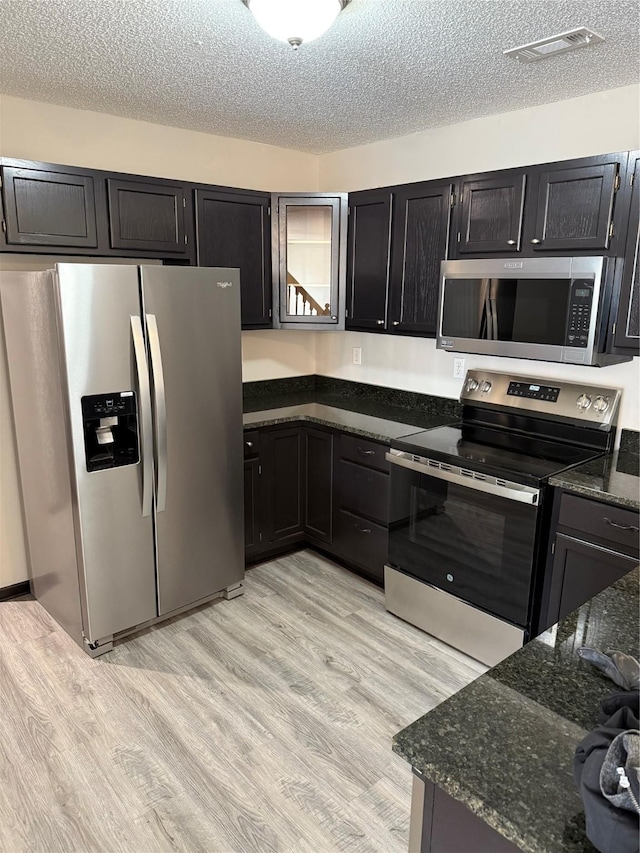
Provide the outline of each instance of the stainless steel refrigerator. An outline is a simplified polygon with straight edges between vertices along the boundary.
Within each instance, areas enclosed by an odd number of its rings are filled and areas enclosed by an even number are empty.
[[[241,593],[244,571],[242,405],[239,274],[237,270],[142,266],[59,264],[49,272],[1,272],[0,293],[8,359],[33,592],[36,598],[92,657],[110,649],[114,639],[222,595],[233,597]]]

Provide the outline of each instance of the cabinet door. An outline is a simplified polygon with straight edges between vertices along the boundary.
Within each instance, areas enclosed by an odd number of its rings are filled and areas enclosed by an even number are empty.
[[[391,233],[392,197],[389,189],[352,193],[349,197],[349,224],[347,278],[347,315],[345,323],[347,329],[368,330],[386,330],[387,318]]]
[[[306,494],[304,532],[314,539],[328,543],[332,542],[333,478],[333,447],[334,437],[332,433],[308,427],[304,429],[305,458],[306,466],[305,489]]]
[[[537,192],[532,193],[531,203],[536,205],[534,234],[528,237],[534,251],[595,252],[606,250],[609,246],[614,197],[619,171],[619,160],[589,165],[573,166],[561,163],[536,172]]]
[[[260,465],[258,459],[249,459],[244,461],[244,519],[245,541],[245,557],[250,557],[255,553],[260,551],[262,547],[260,501]]]
[[[272,236],[274,281],[278,282],[277,295],[278,303],[274,318],[277,328],[344,329],[344,274],[346,227],[346,194],[333,194],[283,195],[273,194],[272,199]]]
[[[271,325],[271,268],[269,195],[236,194],[213,191],[196,190],[198,254],[198,262],[200,266],[240,268],[242,327],[267,327]]]
[[[640,344],[640,292],[639,275],[640,259],[639,255],[640,233],[640,154],[634,151],[630,156],[626,180],[631,185],[632,195],[624,261],[619,309],[616,323],[615,342],[616,347],[631,350],[637,354]]]
[[[438,298],[441,262],[447,258],[447,254],[453,185],[449,182],[430,182],[401,188],[394,194],[393,231],[391,271],[391,331],[404,332],[416,335],[436,336]]]
[[[467,179],[462,183],[460,203],[458,207],[457,253],[466,254],[498,253],[504,256],[520,250],[521,241],[526,174],[522,171],[510,171],[497,176]]]
[[[141,183],[125,180],[107,179],[109,210],[110,240],[113,249],[140,250],[159,254],[170,253],[174,255],[188,253],[185,228],[185,212],[186,200],[183,187],[161,183]]]
[[[90,248],[97,248],[96,216],[93,177],[89,175],[21,168],[3,167],[2,172],[2,189],[4,204],[4,223],[7,244],[14,245]]]
[[[261,435],[261,449],[264,519],[263,540],[270,544],[299,538],[304,526],[303,486],[304,474],[304,462],[302,430],[298,427],[267,432]]]
[[[561,582],[557,614],[550,611],[550,622],[554,623],[563,618],[633,569],[637,564],[637,558],[626,556],[606,548],[559,533],[556,537],[553,567],[553,574],[561,578]]]

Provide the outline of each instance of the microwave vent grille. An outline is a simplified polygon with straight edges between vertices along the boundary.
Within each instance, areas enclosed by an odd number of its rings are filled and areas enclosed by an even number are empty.
[[[504,55],[512,57],[523,62],[531,62],[546,58],[580,48],[594,45],[604,41],[604,37],[585,27],[575,29],[504,51]]]

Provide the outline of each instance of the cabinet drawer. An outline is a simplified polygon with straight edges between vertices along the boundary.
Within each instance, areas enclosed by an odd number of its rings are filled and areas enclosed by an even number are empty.
[[[389,475],[343,459],[339,462],[339,508],[348,510],[376,521],[384,525],[388,525],[389,512],[388,501]]]
[[[335,548],[339,555],[360,568],[379,583],[383,583],[384,571],[384,565],[387,560],[388,550],[388,532],[386,528],[365,519],[355,514],[342,510],[337,513],[336,529],[334,542]]]
[[[258,430],[244,430],[244,457],[247,458],[257,457],[259,454],[259,437],[260,435]]]
[[[378,470],[388,472],[389,468],[389,464],[385,458],[385,453],[389,450],[388,446],[370,440],[362,439],[357,436],[347,435],[342,435],[340,443],[340,455],[341,459],[352,461]]]
[[[628,553],[639,555],[639,514],[634,511],[571,495],[566,494],[562,496],[558,525],[585,533],[588,539],[595,537],[623,547]]]

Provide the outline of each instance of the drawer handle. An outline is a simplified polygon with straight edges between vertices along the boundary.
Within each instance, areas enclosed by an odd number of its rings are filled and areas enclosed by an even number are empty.
[[[373,531],[369,528],[363,528],[359,527],[357,523],[354,523],[354,528],[359,532],[366,534],[371,534]]]
[[[245,442],[246,446],[250,448],[254,446],[252,441],[247,441]]]
[[[363,455],[367,456],[371,456],[375,455],[375,451],[371,450],[366,450],[360,447],[356,447],[357,451]]]
[[[637,533],[640,532],[640,530],[638,527],[631,525],[622,525],[617,523],[613,521],[607,517],[604,517],[604,522],[617,529],[628,531],[633,531]]]

